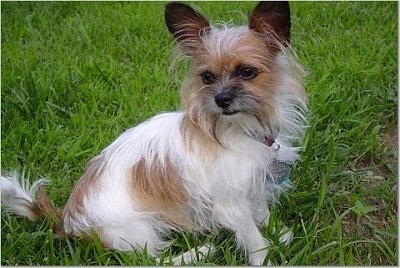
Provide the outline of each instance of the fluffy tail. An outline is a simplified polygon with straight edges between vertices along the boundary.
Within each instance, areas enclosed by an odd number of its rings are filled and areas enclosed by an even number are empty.
[[[1,198],[1,204],[10,211],[18,215],[27,217],[31,220],[34,221],[40,217],[43,216],[52,220],[55,228],[59,226],[60,219],[59,214],[50,201],[44,188],[44,186],[49,182],[45,179],[39,179],[30,186],[28,181],[14,173],[7,176],[0,176]]]

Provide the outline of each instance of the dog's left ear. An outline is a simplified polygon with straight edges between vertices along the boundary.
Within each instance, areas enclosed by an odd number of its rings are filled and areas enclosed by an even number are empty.
[[[261,1],[255,8],[250,15],[249,20],[249,28],[265,36],[271,37],[277,41],[282,45],[287,46],[290,42],[290,29],[291,25],[290,18],[290,12],[289,3],[286,1],[267,1],[269,2]],[[273,42],[271,44],[274,48],[279,50],[279,45]]]
[[[201,36],[207,33],[210,26],[208,20],[189,6],[178,2],[174,2],[166,5],[165,14],[165,21],[168,28],[170,32],[176,40],[181,46],[186,54],[191,55],[195,50],[201,42]]]

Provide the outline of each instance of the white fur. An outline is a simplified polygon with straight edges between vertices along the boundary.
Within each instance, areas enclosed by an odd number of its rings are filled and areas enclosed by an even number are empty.
[[[85,201],[85,212],[77,217],[65,217],[64,222],[65,231],[77,234],[88,231],[92,228],[101,229],[106,239],[113,239],[112,247],[122,250],[129,250],[133,247],[144,247],[147,241],[147,248],[151,254],[157,254],[164,244],[161,239],[156,233],[163,229],[162,223],[150,214],[135,211],[136,204],[128,190],[130,168],[138,161],[143,158],[152,163],[155,151],[161,157],[173,159],[180,164],[180,175],[183,179],[187,190],[191,197],[191,204],[194,221],[199,225],[199,229],[223,226],[233,229],[236,233],[239,245],[248,249],[249,253],[266,247],[267,243],[258,231],[254,217],[260,223],[266,215],[259,214],[268,212],[266,198],[273,195],[281,186],[270,185],[271,189],[267,189],[263,179],[266,175],[268,166],[277,154],[273,149],[243,133],[234,130],[224,138],[224,143],[229,145],[229,149],[220,148],[216,157],[209,162],[204,162],[194,154],[184,148],[179,128],[184,114],[179,112],[159,115],[144,123],[124,133],[112,144],[102,152],[107,160],[107,168],[101,180],[100,190],[94,195],[90,195]],[[257,253],[256,262],[261,262],[265,254]],[[201,144],[197,144],[198,150],[202,149]],[[239,120],[242,115],[235,115]]]
[[[34,205],[36,194],[39,188],[44,186],[48,181],[44,179],[40,179],[35,182],[30,186],[28,181],[23,178],[23,174],[20,179],[16,173],[13,173],[6,176],[1,176],[0,180],[1,196],[1,204],[8,208],[13,212],[18,215],[27,217],[33,221],[36,217],[32,212],[31,207]]]
[[[212,244],[206,244],[197,249],[191,249],[188,251],[172,259],[172,262],[174,265],[189,264],[192,262],[197,260],[197,258],[201,261],[205,259],[205,257],[209,256],[214,254],[216,250],[214,245]],[[169,260],[166,259],[162,264],[159,258],[157,258],[157,263],[162,265],[169,264]]]

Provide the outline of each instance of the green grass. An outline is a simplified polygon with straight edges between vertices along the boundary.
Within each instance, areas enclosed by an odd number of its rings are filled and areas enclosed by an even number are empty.
[[[312,114],[301,160],[293,170],[292,179],[296,188],[283,198],[280,206],[272,209],[271,225],[262,231],[273,243],[268,256],[275,264],[296,265],[394,265],[398,263],[397,242],[397,151],[396,147],[397,135],[397,2],[292,2],[292,45],[309,74],[306,81]],[[1,2],[1,136],[1,171],[15,170],[24,171],[32,181],[39,176],[50,177],[49,195],[59,207],[65,204],[74,183],[79,177],[88,161],[126,129],[160,112],[180,109],[178,90],[183,68],[170,72],[172,40],[163,22],[164,3],[124,2],[115,3],[97,2]],[[53,235],[48,221],[31,222],[1,212],[1,265],[155,265],[154,259],[142,252],[122,253],[101,248],[99,241],[75,238],[59,239]],[[189,233],[170,235],[176,243],[162,255],[166,258],[208,241],[217,244],[218,253],[197,264],[222,265],[242,265],[246,263],[243,252],[236,250],[233,233],[223,230],[217,233],[197,237]],[[206,2],[195,4],[214,21],[231,20],[236,23],[243,23],[254,2]],[[280,228],[283,223],[292,228],[295,236],[289,247],[279,246],[277,235],[272,232],[273,226]]]

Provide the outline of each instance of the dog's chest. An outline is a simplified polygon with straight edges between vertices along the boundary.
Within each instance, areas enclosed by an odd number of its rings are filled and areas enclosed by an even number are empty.
[[[238,189],[245,189],[247,186],[255,181],[263,180],[263,179],[275,157],[274,152],[269,148],[260,142],[259,142],[248,139],[240,142],[236,142],[231,148],[221,148],[214,160],[209,163],[205,170],[210,186],[215,189],[216,188],[226,189],[230,187]]]

